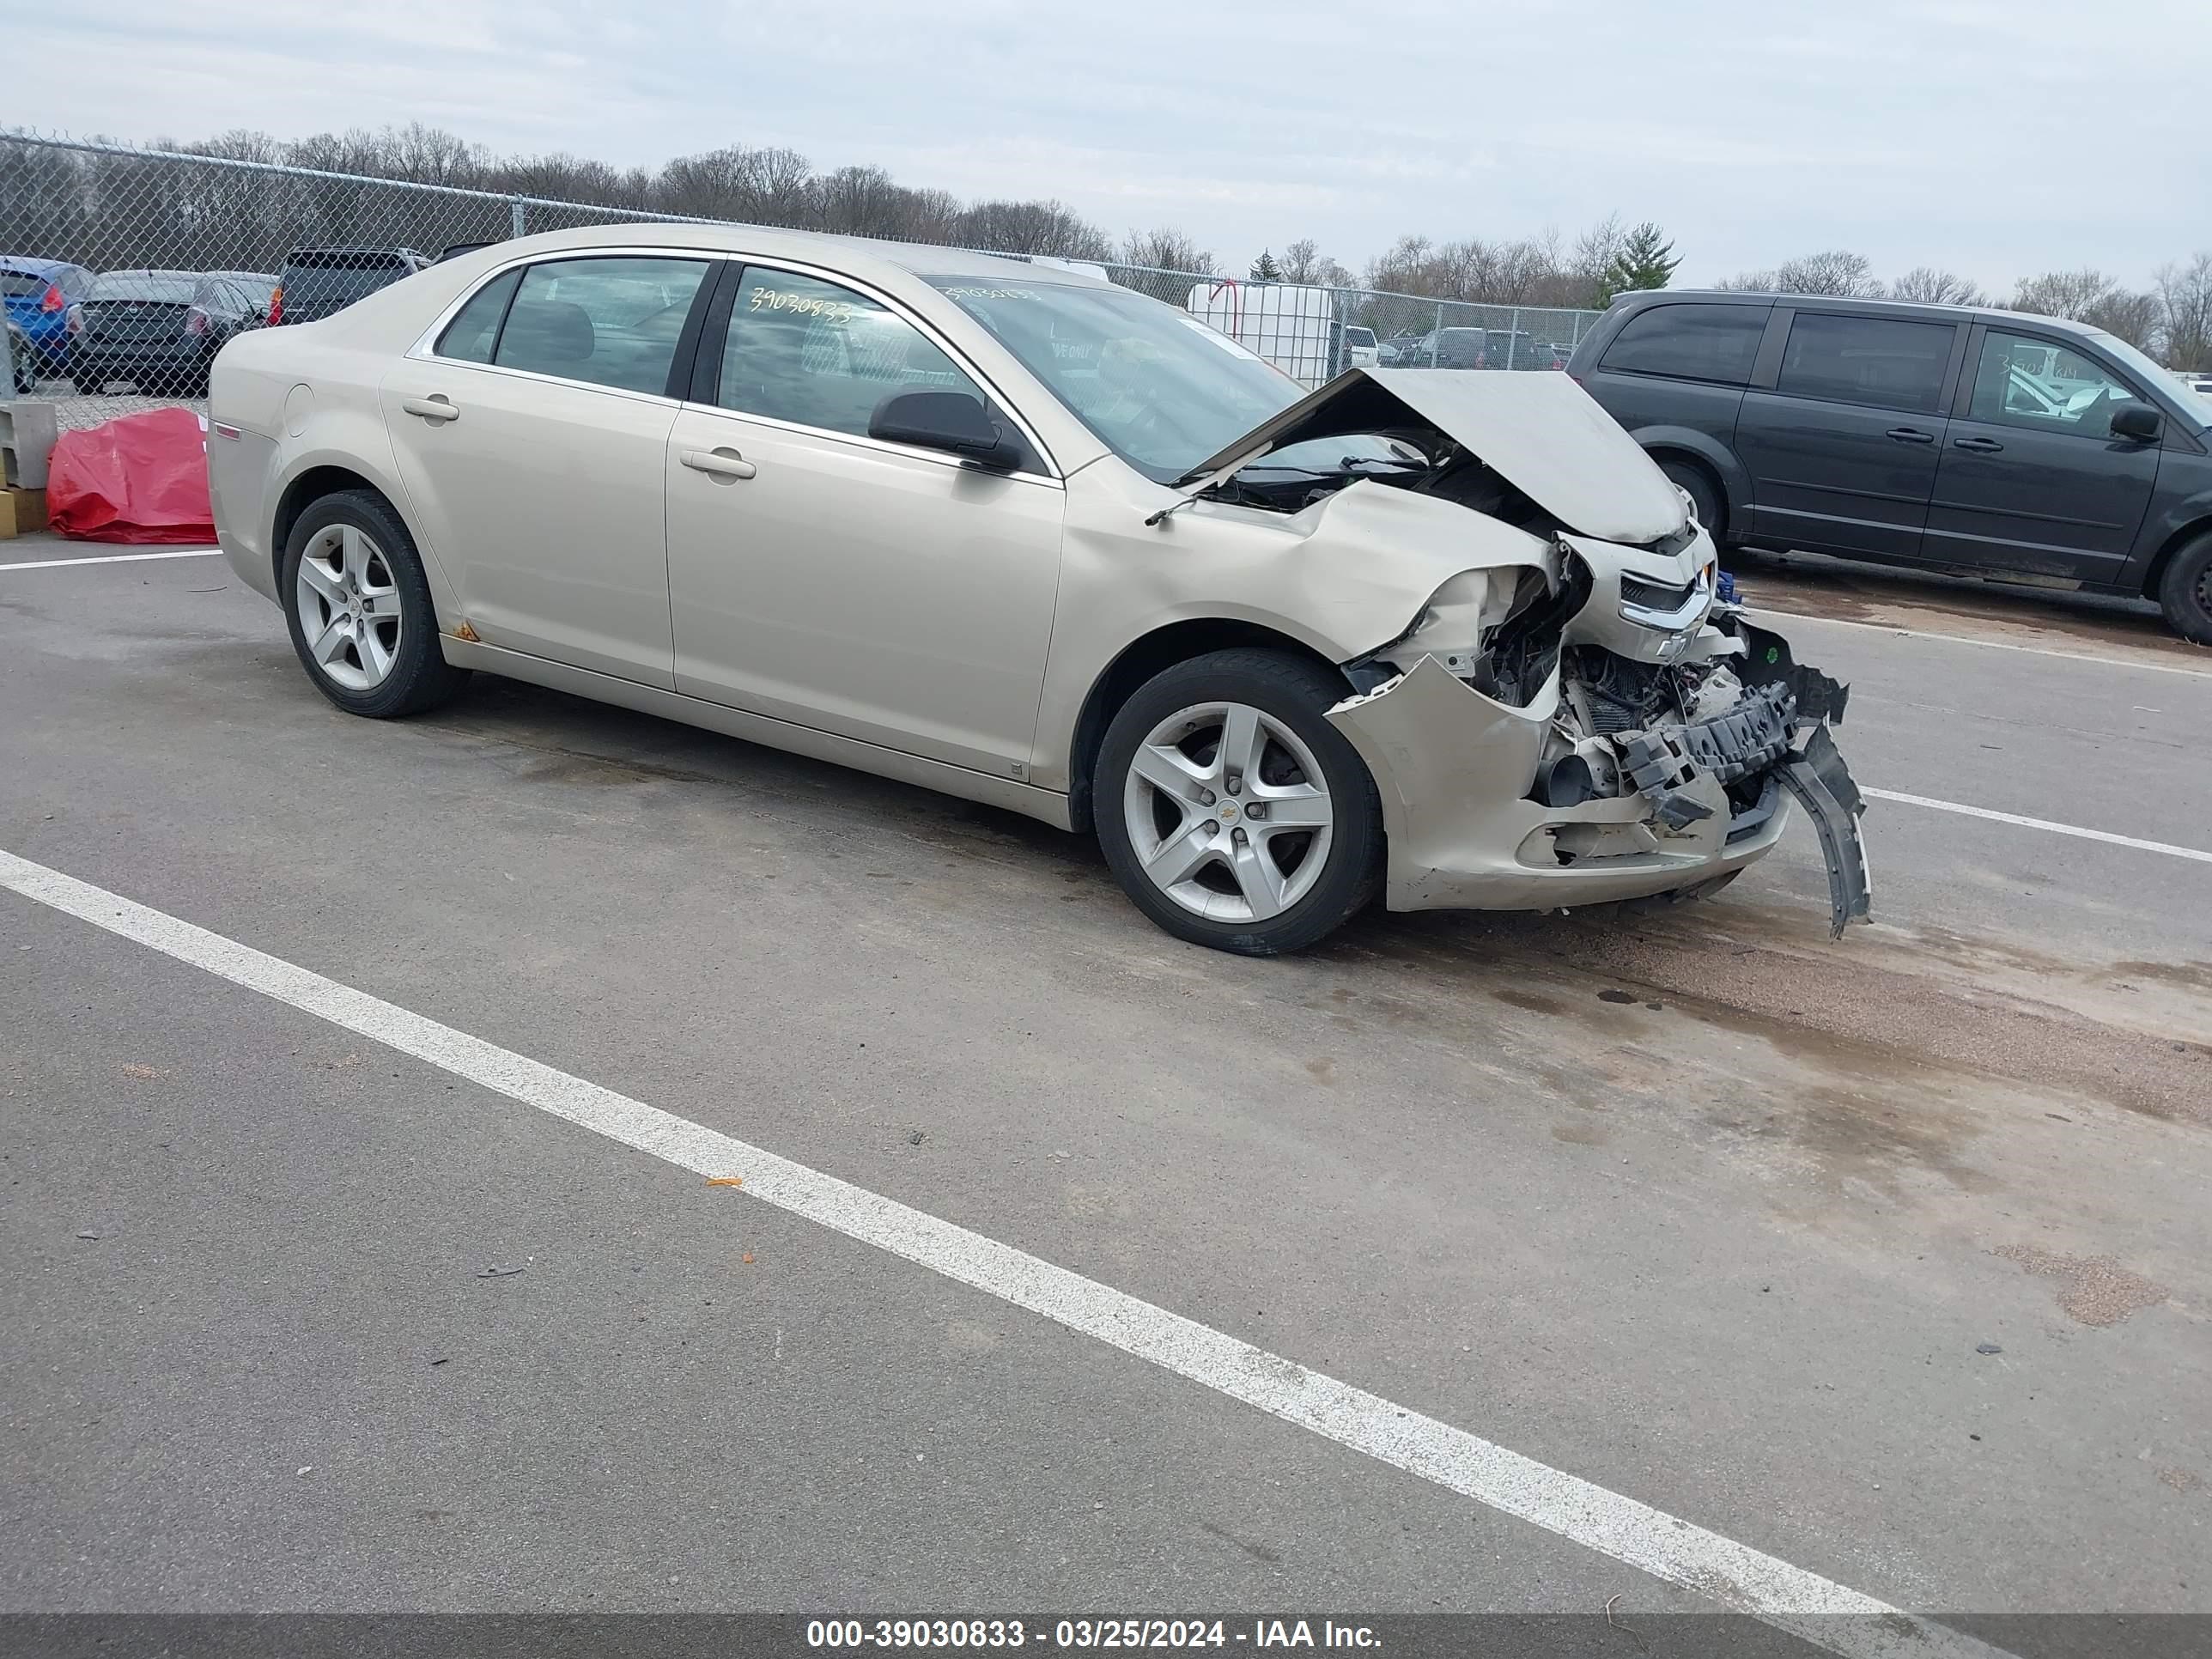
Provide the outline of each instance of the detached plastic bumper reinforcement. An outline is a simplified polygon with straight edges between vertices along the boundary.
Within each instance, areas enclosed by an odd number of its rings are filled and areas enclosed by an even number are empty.
[[[1818,834],[1828,874],[1832,903],[1832,937],[1840,938],[1851,920],[1867,921],[1870,911],[1871,878],[1859,821],[1866,805],[1824,725],[1811,727],[1802,749],[1790,751],[1778,774],[1781,781],[1806,811]]]
[[[1778,683],[1759,686],[1727,713],[1698,722],[1621,733],[1615,740],[1626,770],[1640,792],[1651,800],[1660,822],[1677,830],[1711,815],[1711,807],[1681,792],[1684,785],[1703,771],[1723,783],[1768,769],[1788,755],[1795,700],[1790,690]]]

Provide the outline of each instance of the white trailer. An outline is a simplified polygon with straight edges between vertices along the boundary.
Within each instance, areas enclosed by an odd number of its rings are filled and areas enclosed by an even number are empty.
[[[1246,347],[1309,387],[1321,386],[1341,368],[1341,327],[1333,289],[1292,284],[1248,282],[1225,276],[1202,281],[1192,286],[1186,307],[1190,314]]]

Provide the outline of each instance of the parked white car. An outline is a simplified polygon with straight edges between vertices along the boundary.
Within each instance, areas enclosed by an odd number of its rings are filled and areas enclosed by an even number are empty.
[[[1844,692],[1716,597],[1714,548],[1676,489],[1568,378],[1351,370],[1312,394],[1198,319],[1085,275],[960,252],[732,228],[642,224],[533,236],[454,257],[310,325],[241,334],[215,363],[209,455],[218,536],[240,579],[282,606],[308,678],[340,709],[383,718],[434,708],[479,669],[597,697],[1097,833],[1113,871],[1145,914],[1186,940],[1259,955],[1313,944],[1380,893],[1391,907],[1538,908],[1714,888],[1775,845],[1792,796],[1810,807],[1829,851],[1836,926],[1867,909],[1856,793],[1826,731]]]

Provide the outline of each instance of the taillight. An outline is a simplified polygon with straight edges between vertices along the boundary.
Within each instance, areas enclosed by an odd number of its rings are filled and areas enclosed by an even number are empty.
[[[85,320],[81,305],[72,305],[68,308],[64,320],[65,331],[71,335],[82,334],[85,327]]]
[[[41,311],[49,313],[64,310],[67,304],[64,295],[56,284],[50,283],[46,290],[41,301]]]
[[[266,325],[270,326],[279,325],[283,319],[283,289],[281,284],[273,289],[266,316]]]
[[[194,305],[188,312],[185,322],[185,333],[193,336],[205,336],[210,328],[210,316],[202,308]]]

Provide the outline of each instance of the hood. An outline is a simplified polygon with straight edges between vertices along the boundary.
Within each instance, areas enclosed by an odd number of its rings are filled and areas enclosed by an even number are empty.
[[[1351,368],[1225,447],[1178,482],[1186,493],[1197,494],[1278,448],[1319,439],[1427,424],[1455,439],[1567,528],[1606,541],[1640,545],[1680,532],[1687,519],[1680,495],[1629,434],[1565,374],[1363,368]]]

